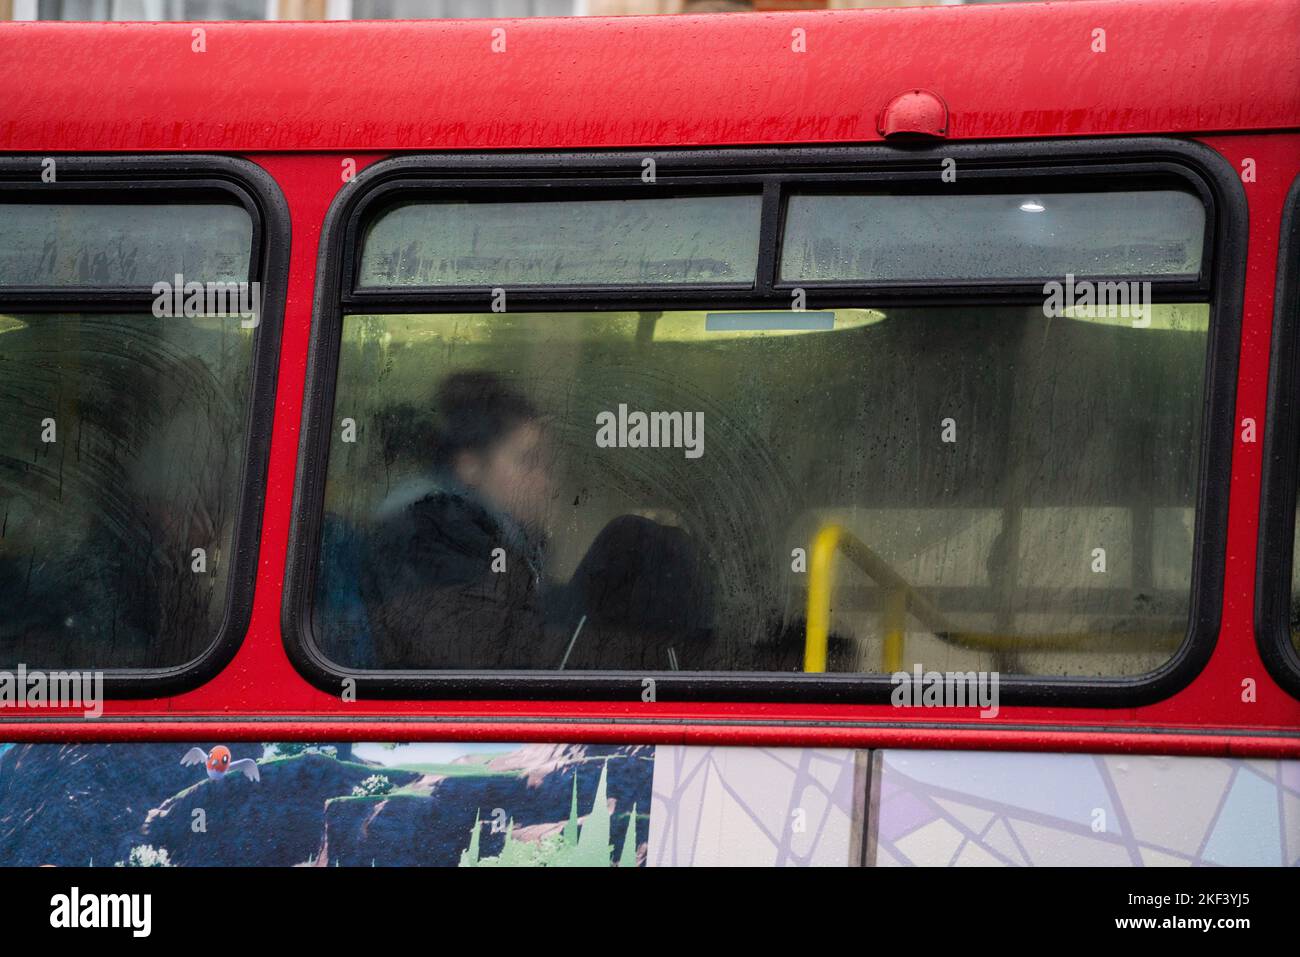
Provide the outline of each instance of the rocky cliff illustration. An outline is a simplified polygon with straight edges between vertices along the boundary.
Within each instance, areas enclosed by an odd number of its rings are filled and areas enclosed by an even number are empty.
[[[449,761],[410,760],[413,746],[188,743],[20,744],[0,749],[0,865],[127,866],[641,866],[645,862],[654,748],[649,746],[527,745],[485,752],[470,745]],[[253,761],[244,773],[202,774],[180,762],[194,746],[208,755],[229,753],[230,763]]]

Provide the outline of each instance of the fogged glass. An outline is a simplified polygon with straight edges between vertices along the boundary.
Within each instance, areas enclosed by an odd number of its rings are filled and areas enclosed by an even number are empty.
[[[152,287],[159,282],[175,283],[178,274],[187,282],[235,282],[247,279],[251,259],[252,222],[245,208],[231,204],[197,204],[193,205],[0,203],[0,285],[63,287]]]
[[[788,199],[780,272],[786,281],[962,281],[1042,278],[1063,280],[1067,274],[1118,277],[1196,275],[1200,269],[1205,229],[1203,201],[1190,193],[1168,190],[1118,192],[972,195],[867,195],[796,193]]]
[[[317,579],[314,634],[325,655],[349,667],[800,672],[814,631],[808,619],[817,594],[828,594],[828,670],[871,673],[900,667],[995,668],[1007,673],[1108,676],[1144,673],[1171,658],[1188,624],[1208,305],[1156,305],[1141,326],[1084,310],[1048,319],[1040,307],[935,307],[786,313],[745,311],[546,314],[349,315],[344,319]],[[826,571],[811,559],[830,534],[840,542]]]
[[[0,314],[0,557],[0,666],[155,668],[180,665],[194,659],[211,644],[223,616],[243,455],[253,331],[241,328],[240,319],[156,318],[148,314]]]
[[[753,195],[567,201],[414,203],[397,206],[376,219],[367,233],[358,273],[359,286],[452,285],[484,285],[507,288],[520,285],[617,284],[657,285],[718,283],[751,284],[756,275],[761,197]]]

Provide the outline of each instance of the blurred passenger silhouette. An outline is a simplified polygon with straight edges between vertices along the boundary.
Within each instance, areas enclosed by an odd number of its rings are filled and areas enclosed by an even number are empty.
[[[363,651],[347,651],[335,641],[350,665],[383,669],[685,669],[700,667],[712,634],[715,582],[706,558],[686,531],[634,515],[617,516],[596,536],[567,586],[548,582],[545,565],[547,511],[556,489],[550,436],[537,407],[491,372],[470,371],[452,374],[436,390],[436,429],[399,428],[429,463],[420,477],[400,483],[378,507],[355,568],[370,639]],[[340,631],[347,631],[365,645],[356,616],[332,610]],[[336,561],[328,573],[336,578],[350,578]]]
[[[546,432],[539,412],[526,398],[489,372],[473,371],[452,374],[437,389],[438,424],[430,454],[432,468],[425,480],[400,487],[380,506],[362,572],[361,592],[368,611],[377,668],[522,668],[543,666],[538,646],[543,640],[542,565],[545,548],[544,518],[551,493],[550,456]]]

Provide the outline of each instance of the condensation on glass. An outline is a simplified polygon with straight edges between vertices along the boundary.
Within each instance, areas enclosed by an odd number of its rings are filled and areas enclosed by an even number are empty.
[[[1196,195],[1176,190],[1137,190],[1133,191],[967,195],[909,195],[795,192],[787,201],[780,274],[784,281],[903,282],[1006,280],[1092,276],[1196,277],[1200,271],[1206,227],[1205,206]]]
[[[0,209],[0,286],[69,287],[151,287],[159,281],[174,283],[176,274],[183,275],[187,282],[236,282],[248,279],[253,225],[246,210],[234,204],[104,204],[4,203]]]
[[[226,610],[233,536],[243,465],[254,331],[239,316],[159,318],[147,309],[0,313],[0,584],[0,667],[170,668],[192,661],[211,645]],[[243,206],[216,203],[181,205],[0,205],[0,285],[58,287],[83,285],[150,290],[157,281],[248,281],[252,222]],[[34,212],[43,208],[51,218],[43,222]]]
[[[1157,303],[1139,324],[1084,309],[1049,318],[1040,306],[985,306],[542,313],[352,314],[343,318],[334,423],[353,420],[353,435],[334,428],[328,461],[313,632],[321,651],[347,668],[398,668],[799,672],[806,661],[814,543],[832,526],[869,562],[837,555],[830,586],[828,671],[887,672],[898,666],[1077,676],[1133,676],[1168,662],[1188,630],[1209,305]],[[897,612],[903,592],[923,598],[925,614]]]
[[[378,217],[368,230],[358,272],[359,287],[490,285],[505,288],[532,285],[591,285],[753,284],[755,278],[761,196],[756,194],[568,201],[402,203]]]

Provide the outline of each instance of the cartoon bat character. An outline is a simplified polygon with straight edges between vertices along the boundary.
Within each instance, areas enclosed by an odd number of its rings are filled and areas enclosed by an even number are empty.
[[[231,760],[231,752],[227,747],[219,745],[213,748],[210,754],[197,747],[192,748],[181,760],[181,765],[188,766],[202,763],[206,765],[207,774],[210,779],[215,780],[221,779],[231,772],[242,773],[251,780],[260,782],[260,774],[256,761],[252,759]]]

